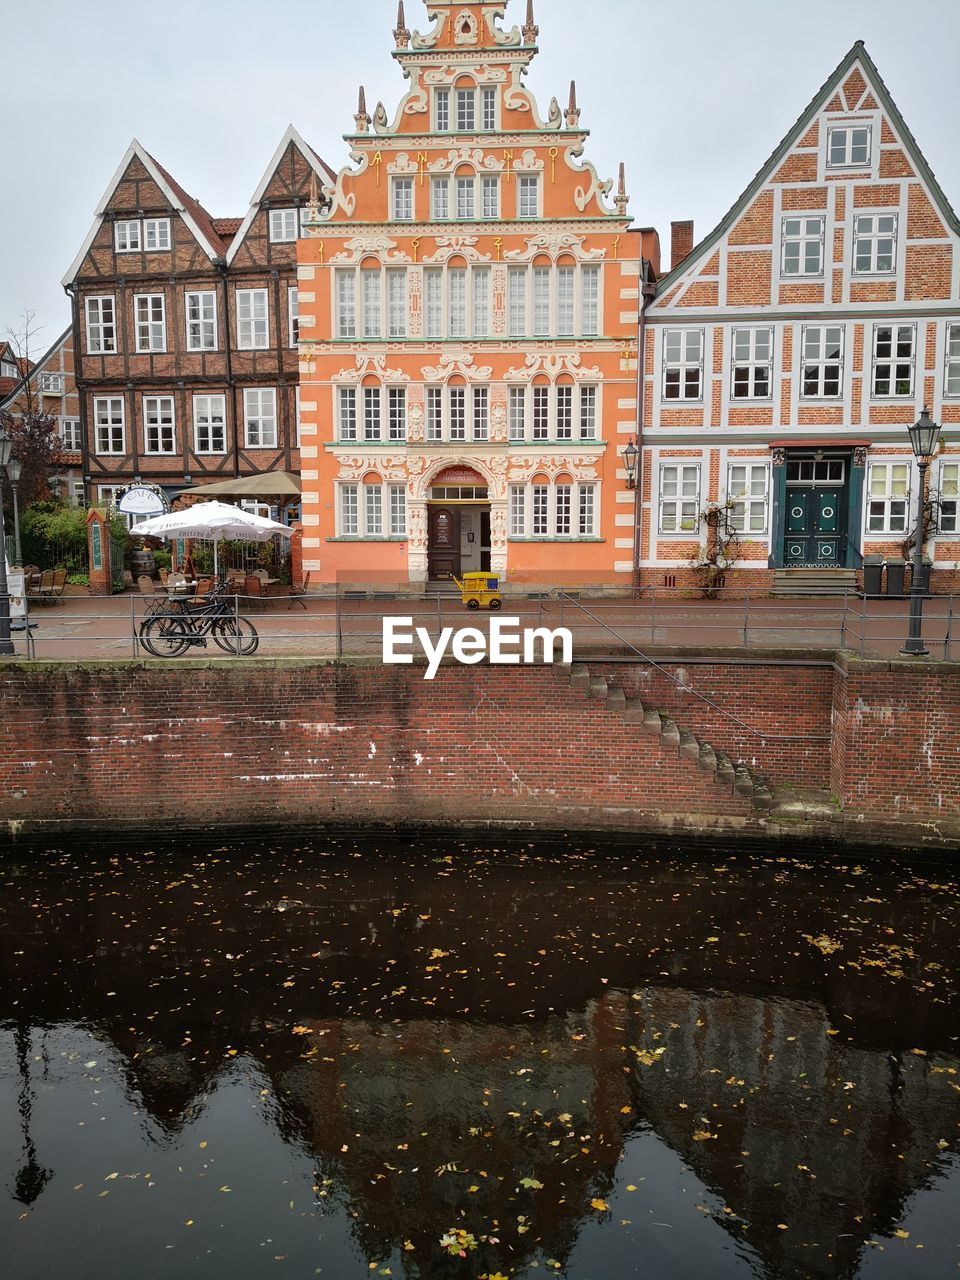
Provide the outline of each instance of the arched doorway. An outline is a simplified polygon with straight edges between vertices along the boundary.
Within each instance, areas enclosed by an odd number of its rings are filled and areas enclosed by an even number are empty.
[[[461,465],[443,468],[431,481],[427,491],[427,527],[428,577],[430,581],[446,581],[470,571],[489,572],[491,567],[491,514],[488,484],[484,477],[469,466]]]

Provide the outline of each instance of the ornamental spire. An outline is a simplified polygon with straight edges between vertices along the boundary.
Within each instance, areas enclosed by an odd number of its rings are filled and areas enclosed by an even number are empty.
[[[619,166],[619,174],[617,194],[614,201],[617,211],[620,216],[625,216],[629,197],[626,193],[625,178],[625,166],[622,161]]]
[[[371,118],[367,112],[364,87],[361,85],[359,89],[358,102],[358,109],[355,115],[356,129],[357,133],[367,133],[371,122]]]
[[[397,25],[393,33],[397,48],[405,48],[410,44],[411,34],[405,22],[404,0],[398,0]]]
[[[539,33],[539,28],[536,24],[534,18],[534,5],[533,0],[527,0],[526,20],[522,30],[525,45],[530,45],[535,44]]]
[[[565,121],[567,128],[576,128],[579,122],[581,112],[577,104],[576,89],[575,79],[570,81],[570,90],[569,101],[565,116]]]

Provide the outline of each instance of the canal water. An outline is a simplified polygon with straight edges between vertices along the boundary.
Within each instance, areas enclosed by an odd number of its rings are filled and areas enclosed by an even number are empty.
[[[864,860],[454,834],[401,841],[368,836],[141,845],[98,837],[0,855],[0,1273],[14,1280],[244,1280],[283,1277],[533,1280],[551,1274],[574,1280],[853,1277],[936,1280],[960,1274],[960,1038],[958,873],[950,863]]]

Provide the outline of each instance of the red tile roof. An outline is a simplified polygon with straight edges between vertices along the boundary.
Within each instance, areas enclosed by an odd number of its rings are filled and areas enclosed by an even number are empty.
[[[225,255],[226,246],[216,228],[214,220],[207,210],[194,198],[187,194],[180,184],[150,155],[152,162],[194,221],[216,256],[221,257]]]
[[[243,217],[227,217],[225,218],[213,218],[212,221],[215,229],[221,237],[233,237],[239,229],[243,221]]]

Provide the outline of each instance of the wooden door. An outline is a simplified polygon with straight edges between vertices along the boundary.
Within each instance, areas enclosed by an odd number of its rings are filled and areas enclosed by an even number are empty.
[[[793,565],[836,567],[842,562],[843,548],[843,523],[841,517],[841,504],[845,494],[842,489],[817,486],[813,488],[787,488],[787,513],[784,563],[788,566]]]
[[[442,580],[461,575],[460,539],[460,521],[458,509],[439,506],[430,506],[428,520],[428,575],[430,580]]]

